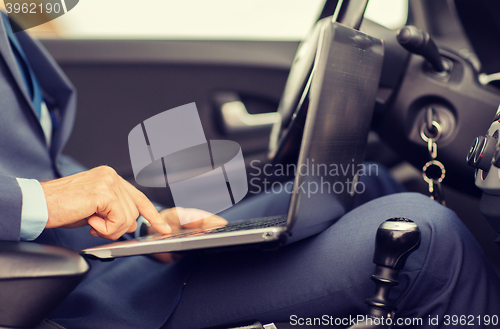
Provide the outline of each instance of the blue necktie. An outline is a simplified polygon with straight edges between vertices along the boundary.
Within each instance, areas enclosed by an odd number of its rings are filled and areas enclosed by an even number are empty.
[[[43,99],[41,90],[40,86],[23,50],[16,36],[11,27],[8,16],[3,12],[0,11],[6,32],[10,42],[12,49],[23,79],[31,98],[36,113],[39,120],[41,115],[41,107]]]

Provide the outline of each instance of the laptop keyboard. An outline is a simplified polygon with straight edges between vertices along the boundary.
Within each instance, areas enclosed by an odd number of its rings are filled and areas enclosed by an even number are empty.
[[[218,233],[231,232],[245,230],[264,228],[269,227],[282,226],[286,225],[287,215],[280,215],[276,216],[272,216],[254,219],[229,223],[226,226],[192,231],[191,230],[183,233],[178,233],[170,235],[161,236],[160,238],[156,238],[155,240],[162,240],[178,238],[183,237],[203,235]],[[137,239],[141,240],[142,238]]]

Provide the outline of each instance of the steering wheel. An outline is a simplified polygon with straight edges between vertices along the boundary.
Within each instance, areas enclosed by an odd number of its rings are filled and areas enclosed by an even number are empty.
[[[328,24],[334,21],[355,29],[359,29],[368,0],[349,1],[345,0],[338,2],[333,15],[319,20],[299,46],[294,59],[278,109],[278,119],[274,124],[271,132],[268,151],[268,157],[275,163],[295,163],[298,157],[309,103],[309,96],[311,85],[315,71],[317,53],[321,31]],[[325,17],[326,3],[321,15]]]
[[[292,65],[278,109],[278,119],[274,124],[271,131],[268,156],[276,162],[281,162],[285,163],[296,160],[304,126],[308,103],[308,95],[312,79],[314,62],[321,28],[326,22],[327,18],[317,22],[306,38],[299,46]]]

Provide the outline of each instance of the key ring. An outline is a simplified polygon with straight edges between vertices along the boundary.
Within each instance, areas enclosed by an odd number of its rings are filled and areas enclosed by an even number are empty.
[[[437,146],[436,141],[441,137],[442,131],[441,125],[436,121],[432,121],[432,125],[435,127],[437,132],[435,137],[428,137],[425,133],[426,125],[425,121],[422,125],[420,131],[420,135],[423,141],[427,143],[428,145],[428,150],[433,160],[437,157]]]
[[[420,130],[420,135],[423,141],[427,143],[429,153],[431,160],[426,163],[422,169],[422,175],[424,180],[429,186],[430,198],[437,201],[445,206],[444,197],[442,191],[441,182],[444,180],[446,171],[444,165],[440,161],[436,160],[437,154],[437,145],[436,141],[441,137],[442,131],[442,127],[438,121],[432,120],[431,125],[435,128],[435,132],[434,137],[429,137],[426,135],[426,131],[432,134],[432,131],[428,129],[428,122],[424,122]],[[439,178],[430,178],[428,174],[428,169],[433,166],[437,166],[441,170],[441,174]],[[437,175],[430,175],[435,177]]]
[[[428,183],[435,183],[433,182],[441,183],[445,177],[446,170],[445,169],[444,165],[439,161],[435,160],[431,160],[425,164],[422,170],[423,179]],[[428,168],[433,165],[434,165],[440,168],[441,172],[441,176],[437,179],[432,179],[428,177],[426,172]]]
[[[437,132],[435,137],[429,137],[425,134],[426,124],[427,123],[423,123],[420,130],[420,135],[424,142],[428,142],[429,140],[436,141],[441,137],[442,132],[442,128],[439,122],[435,121],[432,121],[432,125],[436,128]]]

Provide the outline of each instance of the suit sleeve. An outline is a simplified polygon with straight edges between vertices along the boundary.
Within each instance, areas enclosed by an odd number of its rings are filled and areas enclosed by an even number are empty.
[[[21,189],[15,177],[0,175],[0,240],[20,241],[21,216],[22,210],[22,194]]]

